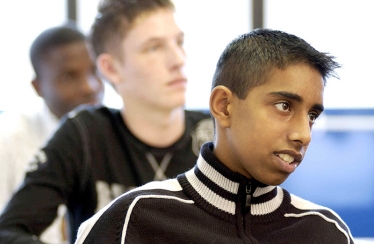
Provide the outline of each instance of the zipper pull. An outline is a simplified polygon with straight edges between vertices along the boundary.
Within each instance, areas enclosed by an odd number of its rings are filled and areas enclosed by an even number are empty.
[[[246,209],[250,208],[252,195],[251,196],[252,190],[252,188],[250,183],[249,182],[246,186],[246,203],[245,205]]]

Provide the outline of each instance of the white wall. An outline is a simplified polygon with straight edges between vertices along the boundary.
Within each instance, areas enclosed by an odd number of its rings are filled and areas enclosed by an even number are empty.
[[[2,1],[1,5],[0,24],[1,41],[0,50],[0,69],[1,73],[0,86],[0,110],[19,110],[32,108],[39,100],[30,83],[33,77],[33,73],[29,57],[29,49],[32,42],[41,31],[52,26],[62,24],[65,20],[66,6],[66,0],[12,0],[10,1]]]
[[[374,100],[372,96],[374,89],[374,79],[371,71],[372,63],[371,59],[374,55],[374,33],[372,25],[373,19],[372,12],[374,8],[374,1],[368,0],[347,1],[335,0],[264,0],[265,6],[265,27],[283,30],[297,35],[309,42],[319,50],[332,53],[343,66],[338,72],[340,80],[330,79],[326,88],[325,97],[326,108],[374,108]],[[208,108],[208,101],[212,76],[219,56],[227,43],[239,35],[250,30],[251,10],[251,0],[175,0],[178,20],[186,34],[186,42],[185,46],[188,57],[187,70],[189,78],[189,84],[187,94],[187,108],[197,109]],[[2,77],[0,81],[0,110],[13,110],[26,109],[33,106],[38,100],[30,84],[33,73],[31,69],[28,53],[32,41],[42,30],[63,23],[66,19],[66,0],[18,0],[16,1],[3,1],[2,6],[3,11],[0,17],[0,32],[2,36],[0,48],[0,64]],[[98,0],[78,0],[78,23],[83,31],[88,32],[97,10]],[[120,106],[120,100],[111,88],[107,86],[107,93],[104,101],[107,105],[115,107]]]
[[[265,21],[264,26],[269,28],[283,30],[299,36],[304,39],[320,51],[328,52],[337,57],[337,61],[342,64],[342,68],[337,71],[341,80],[330,79],[327,84],[325,92],[325,106],[328,108],[374,108],[374,77],[372,71],[374,63],[373,61],[374,53],[374,30],[373,26],[374,20],[373,14],[374,8],[374,1],[370,0],[350,0],[346,1],[338,0],[310,0],[306,1],[294,0],[264,0],[265,4]]]

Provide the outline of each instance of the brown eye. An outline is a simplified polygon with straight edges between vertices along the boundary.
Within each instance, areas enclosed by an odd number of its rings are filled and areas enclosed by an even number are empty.
[[[308,117],[309,116],[310,123],[314,124],[319,115],[316,113],[309,113]]]
[[[290,111],[290,105],[286,102],[281,102],[276,104],[275,103],[276,108],[281,111]]]

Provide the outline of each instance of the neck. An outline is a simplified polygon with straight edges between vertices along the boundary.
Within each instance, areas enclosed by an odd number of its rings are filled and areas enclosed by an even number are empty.
[[[249,194],[253,197],[251,203],[251,212],[259,221],[274,220],[282,216],[289,205],[290,201],[290,197],[289,193],[276,186],[268,186],[246,178],[238,173],[230,170],[213,154],[213,143],[205,143],[201,148],[200,154],[195,167],[187,172],[183,175],[178,176],[178,179],[188,196],[208,212],[212,213],[222,219],[226,219],[229,221],[235,221],[235,214],[238,213],[237,208],[242,206],[248,194],[246,186],[251,182],[251,191]],[[206,175],[202,178],[198,175]],[[206,201],[200,201],[202,197]]]
[[[175,108],[171,110],[164,110],[162,111],[154,109],[140,109],[138,106],[136,110],[129,108],[123,107],[121,114],[129,130],[141,141],[150,146],[162,148],[170,146],[178,140],[183,134],[185,130],[185,120],[183,107]]]

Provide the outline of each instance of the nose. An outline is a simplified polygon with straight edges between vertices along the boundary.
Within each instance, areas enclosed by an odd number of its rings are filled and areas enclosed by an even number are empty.
[[[169,50],[168,60],[169,60],[170,67],[174,68],[178,68],[178,69],[184,66],[185,64],[186,58],[186,54],[184,48],[178,44],[174,44]]]
[[[104,90],[104,86],[102,80],[96,74],[88,73],[86,77],[82,83],[81,84],[81,90],[85,97],[91,100],[90,103],[95,102],[101,102],[103,95]]]
[[[309,120],[309,116],[301,116],[293,119],[293,122],[290,129],[289,138],[292,141],[296,142],[302,146],[308,146],[311,141],[311,125]]]

